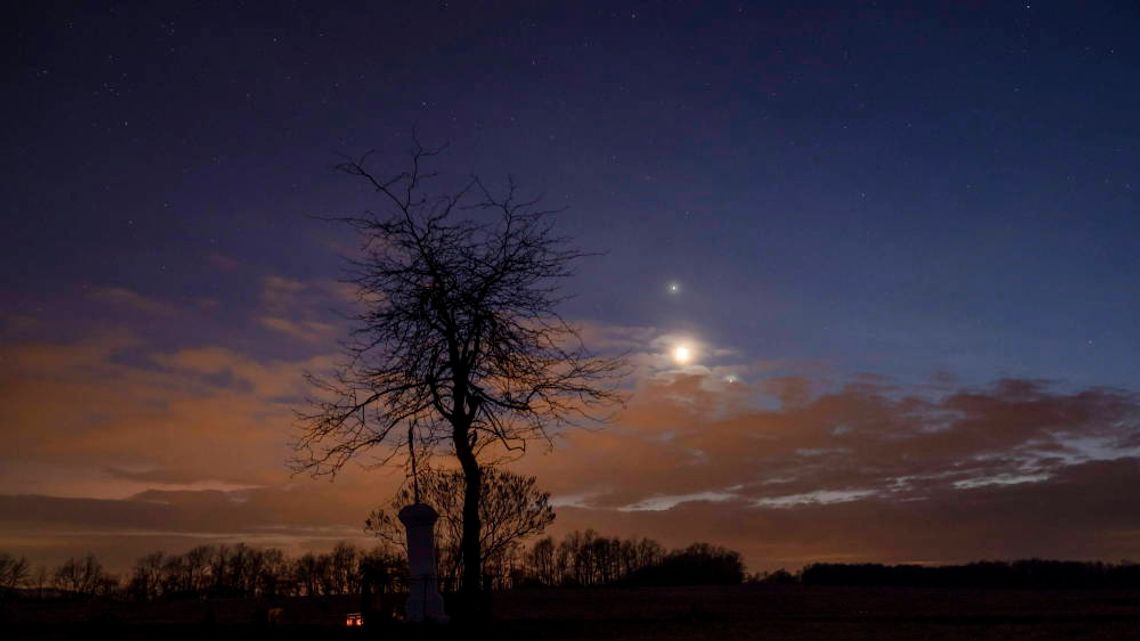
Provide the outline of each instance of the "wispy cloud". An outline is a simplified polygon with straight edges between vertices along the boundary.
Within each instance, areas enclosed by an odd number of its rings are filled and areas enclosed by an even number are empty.
[[[308,282],[276,276],[268,276],[263,279],[261,289],[258,322],[262,327],[295,339],[311,343],[323,343],[330,346],[334,345],[340,327],[338,314],[343,315],[351,312],[356,301],[353,288],[343,283],[326,280]]]
[[[89,298],[95,301],[124,308],[131,309],[154,315],[165,316],[174,315],[177,311],[174,306],[154,298],[144,296],[128,288],[110,286],[112,287],[96,287],[91,289],[88,294]]]

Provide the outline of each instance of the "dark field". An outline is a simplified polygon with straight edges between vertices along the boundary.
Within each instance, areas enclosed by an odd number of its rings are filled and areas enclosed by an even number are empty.
[[[247,600],[207,602],[75,604],[22,602],[3,605],[3,638],[9,639],[115,638],[120,639],[424,639],[473,638],[522,639],[749,639],[782,640],[825,639],[1021,640],[1068,639],[1140,640],[1140,591],[1091,590],[1045,591],[879,588],[831,588],[788,586],[716,587],[562,590],[521,590],[495,594],[495,620],[474,631],[441,627],[422,629],[392,623],[373,630],[346,629],[340,625],[346,612],[358,610],[356,600],[343,598],[283,601],[284,623],[272,626],[257,623],[264,616],[265,604]]]

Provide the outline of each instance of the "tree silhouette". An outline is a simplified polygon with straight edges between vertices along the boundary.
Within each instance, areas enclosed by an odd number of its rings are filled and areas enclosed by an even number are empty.
[[[549,503],[550,494],[539,490],[534,477],[527,477],[494,467],[483,468],[480,519],[483,524],[480,541],[484,573],[497,565],[526,537],[539,534],[554,520],[555,514]],[[441,575],[453,583],[459,576],[462,566],[463,496],[464,476],[461,471],[432,471],[420,478],[421,500],[435,509],[441,516],[436,530],[439,542]],[[403,529],[396,516],[399,509],[414,500],[413,489],[405,485],[384,508],[375,509],[366,520],[365,529],[387,543],[400,547],[405,545]]]
[[[144,600],[157,598],[163,595],[163,572],[164,564],[167,560],[162,552],[154,552],[138,559],[134,565],[128,585],[128,593],[135,598]]]
[[[113,592],[117,587],[118,582],[115,577],[106,573],[102,566],[93,554],[89,553],[81,558],[71,558],[66,561],[54,572],[53,583],[56,588],[74,595],[86,597],[99,596]]]
[[[30,575],[28,562],[26,558],[18,558],[6,553],[0,553],[0,598],[5,592],[14,590],[23,586],[27,583]]]
[[[582,420],[600,420],[597,409],[621,400],[614,386],[625,368],[621,360],[597,357],[585,348],[576,329],[556,311],[564,297],[558,283],[570,275],[571,262],[585,255],[552,231],[549,213],[534,200],[520,200],[511,180],[502,196],[494,196],[477,177],[453,192],[429,195],[424,187],[437,175],[422,166],[440,152],[415,143],[407,170],[382,178],[366,167],[367,157],[342,163],[338,169],[363,180],[381,198],[382,211],[332,219],[346,224],[359,233],[363,257],[352,261],[348,281],[355,286],[361,306],[339,366],[326,375],[308,374],[317,395],[300,415],[301,433],[297,443],[296,469],[332,476],[358,454],[380,448],[379,465],[392,461],[403,447],[411,466],[417,452],[444,451],[457,459],[464,478],[462,520],[462,591],[471,597],[481,589],[481,521],[479,512],[483,466],[488,456],[523,451],[533,438],[549,440],[551,429]]]

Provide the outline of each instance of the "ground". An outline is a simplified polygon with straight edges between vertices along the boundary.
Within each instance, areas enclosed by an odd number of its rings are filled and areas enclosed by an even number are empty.
[[[1091,590],[1041,591],[879,588],[825,588],[794,586],[738,586],[718,587],[566,590],[521,590],[495,594],[494,619],[477,630],[446,627],[421,628],[392,623],[369,630],[343,628],[344,614],[359,608],[354,599],[290,600],[281,604],[285,614],[282,625],[261,624],[268,604],[245,600],[214,602],[75,604],[8,603],[0,607],[5,639],[63,639],[94,636],[127,640],[268,639],[419,639],[484,638],[507,639],[720,640],[753,639],[797,641],[810,639],[845,640],[1011,640],[1094,639],[1130,641],[1140,638],[1140,591]]]

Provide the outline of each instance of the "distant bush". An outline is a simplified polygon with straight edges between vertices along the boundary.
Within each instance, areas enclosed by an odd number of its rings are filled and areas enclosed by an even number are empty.
[[[744,576],[744,566],[739,553],[725,548],[704,543],[696,543],[682,550],[670,552],[659,562],[636,571],[629,578],[629,582],[638,585],[665,585],[669,586],[688,585],[737,584],[742,583]]]
[[[792,573],[783,568],[769,572],[762,572],[746,575],[744,580],[746,583],[761,584],[774,584],[778,585],[795,584],[800,582],[800,577],[798,573]]]

